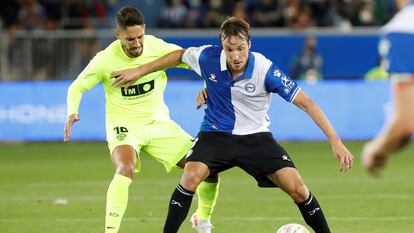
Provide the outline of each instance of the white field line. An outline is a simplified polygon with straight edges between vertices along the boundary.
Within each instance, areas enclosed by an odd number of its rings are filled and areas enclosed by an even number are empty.
[[[405,194],[398,193],[394,194],[385,194],[363,195],[317,195],[318,199],[323,200],[335,200],[339,199],[350,200],[402,200],[411,200],[414,196],[410,194]],[[104,194],[97,196],[36,196],[0,196],[0,202],[5,201],[9,202],[12,201],[40,201],[54,200],[58,198],[62,198],[71,201],[98,201],[107,200]],[[170,199],[170,196],[156,196],[148,194],[148,195],[139,195],[130,194],[129,200],[165,200]],[[278,201],[278,197],[276,197],[273,195],[263,195],[257,196],[254,195],[250,196],[241,196],[237,197],[238,200],[242,200],[246,199],[253,200],[267,200]],[[234,197],[219,197],[220,200],[235,200]],[[286,201],[284,198],[279,201]],[[282,197],[284,195],[282,192],[280,197]]]
[[[52,181],[42,182],[38,181],[26,182],[24,183],[24,187],[55,187],[55,186],[62,187],[71,187],[75,186],[88,187],[94,186],[98,187],[103,186],[108,186],[110,182],[110,179],[106,180],[95,180],[73,181],[69,182],[59,181]],[[307,183],[327,184],[334,183],[336,184],[339,180],[343,183],[351,183],[353,184],[358,183],[359,185],[366,184],[378,184],[378,179],[374,179],[369,177],[365,178],[357,177],[350,177],[345,179],[337,178],[326,177],[322,178],[311,178],[309,177],[306,179]],[[164,177],[148,177],[142,178],[138,177],[133,181],[133,186],[148,185],[165,185],[165,184],[174,186],[175,183],[178,183],[180,176],[174,176]],[[253,188],[256,187],[254,179],[250,178],[247,175],[240,178],[224,177],[221,184],[230,185],[252,185]],[[21,183],[10,182],[8,179],[8,182],[3,183],[1,186],[5,188],[10,187],[22,187]],[[405,181],[411,181],[411,177],[399,177],[398,183],[402,183]],[[389,180],[383,179],[383,182],[397,182],[394,180]]]
[[[342,222],[367,221],[414,221],[414,216],[384,216],[382,217],[329,217],[330,221]],[[58,222],[66,222],[70,223],[77,222],[101,222],[104,220],[101,218],[68,218],[46,219],[18,219],[14,218],[12,219],[0,219],[0,222],[8,223],[15,222],[49,222],[53,221]],[[249,217],[222,217],[213,219],[216,222],[239,221],[254,221],[252,222],[261,221],[283,221],[294,220],[299,221],[303,219],[299,217],[272,217],[254,216]],[[123,219],[123,221],[134,222],[140,221],[161,222],[165,221],[165,218],[153,217],[144,217],[140,218],[132,217],[128,217]]]

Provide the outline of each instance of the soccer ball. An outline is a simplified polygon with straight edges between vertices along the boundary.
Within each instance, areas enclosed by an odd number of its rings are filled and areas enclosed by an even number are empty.
[[[276,233],[310,233],[305,227],[299,224],[295,223],[291,223],[284,225],[278,229]]]

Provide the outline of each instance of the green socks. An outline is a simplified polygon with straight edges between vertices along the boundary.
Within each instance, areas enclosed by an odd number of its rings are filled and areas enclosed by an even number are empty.
[[[212,214],[214,208],[216,204],[217,196],[218,198],[219,183],[210,183],[203,181],[198,187],[196,191],[198,196],[198,205],[196,213],[198,217],[199,218],[205,220],[209,220]]]
[[[123,176],[118,174],[115,174],[113,179],[109,186],[107,193],[106,211],[105,224],[105,233],[117,233],[124,213],[127,207],[128,199],[128,193],[129,185],[131,184],[132,180],[128,177]]]
[[[115,174],[113,179],[109,186],[107,193],[106,213],[105,222],[105,233],[117,233],[121,224],[122,218],[127,207],[128,201],[128,190],[132,180],[128,177],[123,176],[118,174]],[[198,207],[196,211],[198,218],[205,220],[209,220],[212,214],[214,208],[216,204],[216,200],[218,195],[219,183],[214,183],[203,182],[197,187],[198,201]]]

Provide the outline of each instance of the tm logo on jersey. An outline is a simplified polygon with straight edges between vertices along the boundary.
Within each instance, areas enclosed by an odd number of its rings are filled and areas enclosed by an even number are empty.
[[[128,87],[128,88],[126,91],[122,86],[121,89],[122,96],[136,96],[148,93],[154,89],[154,80],[151,80],[151,81],[143,83],[142,83]]]

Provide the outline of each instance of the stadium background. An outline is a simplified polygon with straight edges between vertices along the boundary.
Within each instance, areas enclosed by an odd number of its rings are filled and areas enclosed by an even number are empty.
[[[364,80],[364,75],[378,64],[378,29],[395,13],[398,6],[392,0],[290,0],[276,1],[247,0],[241,1],[195,0],[147,1],[109,0],[105,1],[55,0],[8,0],[0,2],[0,232],[101,232],[106,188],[113,171],[104,140],[104,91],[99,85],[85,94],[81,104],[81,121],[74,126],[72,143],[68,145],[61,143],[66,114],[66,89],[95,53],[114,40],[114,15],[123,5],[132,5],[141,9],[146,18],[147,32],[184,47],[218,43],[217,28],[225,17],[231,15],[244,18],[253,25],[252,50],[263,53],[278,64],[286,73],[290,73],[292,61],[301,50],[306,36],[313,35],[318,40],[317,49],[324,61],[322,73],[324,78],[316,82],[299,81],[301,86],[319,103],[339,133],[356,157],[354,170],[345,176],[338,173],[336,161],[331,158],[329,146],[321,133],[304,113],[274,96],[270,113],[272,121],[271,130],[293,156],[307,183],[318,196],[323,205],[334,232],[414,232],[413,192],[410,164],[414,162],[412,145],[402,153],[398,161],[392,162],[381,179],[373,179],[363,172],[359,165],[359,155],[363,141],[372,138],[378,131],[389,114],[390,89],[388,80]],[[215,232],[273,232],[279,226],[289,222],[303,222],[294,206],[282,192],[254,189],[255,183],[237,169],[223,174],[223,184],[214,220]],[[178,169],[170,175],[163,173],[161,165],[143,156],[144,169],[131,189],[131,203],[121,232],[140,232],[161,231],[167,200],[181,173]],[[197,132],[203,113],[195,110],[195,96],[203,84],[189,71],[171,70],[165,98],[171,112],[171,117],[194,136]],[[186,225],[182,232],[192,232]]]

